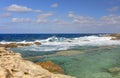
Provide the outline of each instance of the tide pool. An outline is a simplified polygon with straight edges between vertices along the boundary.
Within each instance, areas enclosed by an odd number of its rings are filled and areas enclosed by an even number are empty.
[[[59,65],[64,69],[65,73],[65,74],[77,77],[78,78],[120,78],[120,77],[119,73],[116,74],[108,72],[108,69],[114,67],[120,67],[120,46],[101,46],[97,47],[77,47],[77,48],[73,50],[63,51],[59,51],[48,53],[50,52],[42,52],[43,53],[42,55],[40,54],[41,52],[37,52],[33,52],[33,56],[28,56],[23,58],[30,60],[34,62],[38,62],[42,61],[51,60],[55,63]],[[27,53],[25,52],[23,52],[23,55]],[[15,52],[15,49],[14,50]]]

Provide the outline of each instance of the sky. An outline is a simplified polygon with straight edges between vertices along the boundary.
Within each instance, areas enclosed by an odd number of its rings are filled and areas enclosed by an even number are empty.
[[[0,0],[0,33],[120,33],[120,0]]]

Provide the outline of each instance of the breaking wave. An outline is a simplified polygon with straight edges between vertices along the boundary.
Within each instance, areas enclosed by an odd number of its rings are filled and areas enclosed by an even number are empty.
[[[19,48],[23,50],[34,51],[52,51],[65,50],[72,49],[79,46],[103,46],[116,45],[120,45],[120,40],[111,40],[112,37],[107,37],[93,36],[86,36],[82,37],[72,38],[58,37],[53,36],[51,37],[50,37],[46,39],[38,40],[33,41],[36,42],[41,42],[42,45],[34,45],[26,47],[21,47]],[[23,41],[21,42],[16,42],[19,43],[33,43],[31,42]],[[9,43],[11,42],[7,42],[3,41],[0,43]]]

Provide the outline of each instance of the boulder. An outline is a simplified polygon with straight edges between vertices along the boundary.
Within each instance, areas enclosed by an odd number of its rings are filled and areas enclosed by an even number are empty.
[[[42,45],[41,44],[40,42],[34,42],[34,44],[38,45]]]

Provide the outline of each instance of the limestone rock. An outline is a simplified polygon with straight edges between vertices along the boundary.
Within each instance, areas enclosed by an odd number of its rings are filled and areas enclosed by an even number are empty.
[[[32,43],[19,43],[16,45],[21,46],[29,46],[34,44]]]
[[[0,68],[0,78],[12,78],[12,75],[8,70],[1,67]]]
[[[41,44],[40,42],[34,42],[34,44],[38,45],[42,45]]]
[[[41,45],[41,43],[39,42],[35,42],[31,43],[33,42],[29,43],[17,43],[13,42],[11,43],[1,44],[0,42],[0,47],[11,48],[13,48],[21,46],[30,46],[35,44],[36,45]]]
[[[0,47],[0,78],[73,78],[73,77],[60,74],[54,74],[43,68],[39,65],[33,63],[29,61],[25,60],[21,57],[21,54],[17,53],[15,53],[11,51],[6,50],[6,48],[2,47]]]
[[[0,47],[12,48],[17,47],[19,46],[15,43],[10,43],[8,44],[0,44]]]
[[[120,33],[116,33],[118,34],[109,34],[105,36],[109,36],[113,38],[110,40],[120,40]]]

